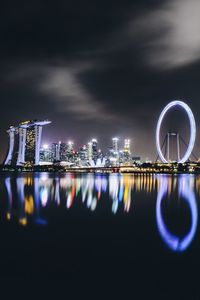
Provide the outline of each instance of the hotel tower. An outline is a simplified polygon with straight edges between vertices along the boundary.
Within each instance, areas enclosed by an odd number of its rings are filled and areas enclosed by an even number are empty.
[[[31,121],[26,121],[21,123],[16,127],[11,126],[8,131],[9,137],[9,147],[6,158],[3,165],[7,165],[20,166],[25,164],[32,165],[39,165],[39,156],[43,126],[51,123],[51,121],[46,120],[42,121],[36,120]]]

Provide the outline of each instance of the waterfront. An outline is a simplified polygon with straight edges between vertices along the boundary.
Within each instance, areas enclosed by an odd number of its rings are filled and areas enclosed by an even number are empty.
[[[115,167],[97,167],[99,166],[93,167],[70,167],[64,166],[60,164],[47,165],[29,166],[8,166],[0,165],[0,172],[37,172],[60,173],[98,173],[105,174],[118,173],[146,174],[200,174],[200,163],[198,162],[176,163],[178,162],[164,163],[158,162],[152,163],[144,163],[138,164],[136,163],[132,165],[127,165]]]
[[[13,278],[23,280],[30,278],[45,283],[52,279],[56,282],[65,282],[65,287],[68,291],[78,285],[92,291],[94,287],[102,286],[101,293],[106,288],[114,294],[119,292],[128,293],[137,299],[141,299],[150,293],[163,299],[170,295],[170,299],[198,299],[198,277],[200,242],[198,218],[200,189],[200,176],[186,174],[182,175],[140,174],[141,175],[117,174],[104,175],[98,174],[65,174],[59,175],[47,173],[21,173],[17,174],[1,174],[0,185],[1,196],[0,203],[1,258],[0,269],[1,278]]]

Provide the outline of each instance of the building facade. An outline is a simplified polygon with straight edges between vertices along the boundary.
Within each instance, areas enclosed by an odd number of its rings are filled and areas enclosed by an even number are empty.
[[[41,143],[42,131],[43,126],[52,123],[48,120],[42,121],[34,120],[32,121],[26,121],[21,123],[16,127],[11,126],[8,131],[9,137],[9,147],[7,155],[3,165],[21,166],[26,165],[39,165],[40,155],[40,147]]]

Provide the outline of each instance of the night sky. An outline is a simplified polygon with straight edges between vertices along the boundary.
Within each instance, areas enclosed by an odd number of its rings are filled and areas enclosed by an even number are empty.
[[[23,2],[15,1],[11,2],[7,1],[0,8],[0,93],[1,104],[0,117],[0,143],[1,147],[0,160],[4,158],[7,146],[7,135],[6,131],[10,125],[15,125],[22,120],[33,119],[50,119],[53,123],[45,127],[43,133],[43,143],[48,143],[72,139],[77,147],[94,137],[98,139],[100,148],[106,149],[110,144],[112,136],[118,136],[122,140],[127,137],[131,139],[133,156],[141,155],[143,159],[147,158],[156,159],[155,138],[156,122],[161,111],[168,102],[175,99],[180,99],[188,103],[194,113],[197,125],[197,136],[195,154],[200,157],[200,145],[199,140],[200,104],[199,100],[200,86],[200,0],[143,1],[107,0],[75,1],[39,1],[35,0]],[[187,131],[187,118],[177,111],[168,116],[168,126],[177,121],[178,130]]]

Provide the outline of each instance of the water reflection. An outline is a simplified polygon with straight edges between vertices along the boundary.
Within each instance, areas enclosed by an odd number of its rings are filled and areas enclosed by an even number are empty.
[[[186,250],[191,243],[194,237],[197,227],[198,220],[197,205],[194,192],[194,176],[180,175],[178,182],[178,188],[179,196],[181,200],[186,202],[189,208],[191,215],[191,226],[189,232],[182,238],[180,238],[169,231],[164,221],[162,213],[161,205],[167,194],[168,193],[171,195],[173,188],[175,189],[176,181],[174,181],[174,188],[172,185],[172,180],[167,176],[161,176],[160,179],[159,189],[157,197],[156,210],[156,217],[158,229],[161,236],[164,241],[169,248],[174,251],[182,251]]]
[[[5,177],[5,184],[8,196],[7,219],[8,220],[17,215],[19,223],[22,225],[26,225],[31,215],[36,223],[46,224],[46,221],[40,217],[40,211],[51,203],[53,202],[57,207],[64,203],[65,207],[69,210],[73,205],[74,201],[81,201],[86,207],[92,211],[95,211],[102,197],[110,201],[110,208],[113,214],[116,214],[119,209],[123,209],[124,212],[129,212],[131,207],[131,198],[132,192],[136,192],[145,191],[145,193],[150,193],[155,190],[156,182],[156,177],[151,175],[135,175],[135,176],[116,174],[104,175],[99,175],[89,174],[80,176],[76,176],[72,174],[68,174],[64,176],[55,176],[51,177],[48,173],[39,173],[39,174],[14,177]],[[13,205],[13,198],[15,203]]]
[[[4,183],[8,199],[4,213],[8,221],[15,220],[21,225],[25,226],[29,223],[34,223],[42,225],[46,225],[49,217],[47,210],[54,205],[53,209],[59,207],[66,211],[70,211],[78,205],[86,208],[90,212],[98,211],[98,208],[107,207],[112,214],[127,213],[133,210],[133,219],[136,212],[133,208],[138,201],[147,201],[151,200],[151,206],[155,204],[154,200],[157,199],[155,208],[157,225],[159,234],[167,246],[174,251],[184,251],[191,243],[195,235],[198,220],[197,205],[195,197],[195,193],[200,194],[200,177],[196,177],[191,175],[173,176],[144,174],[132,175],[112,174],[108,175],[94,174],[90,174],[76,175],[72,174],[60,175],[51,175],[47,173],[35,173],[16,176],[15,175],[4,178]],[[191,223],[188,232],[181,238],[171,232],[166,224],[167,222],[163,209],[163,205],[168,200],[172,201],[174,196],[178,199],[180,203],[186,203],[191,216]],[[137,205],[137,209],[146,210],[145,203],[143,207]],[[179,206],[177,210],[181,210]]]

